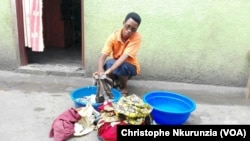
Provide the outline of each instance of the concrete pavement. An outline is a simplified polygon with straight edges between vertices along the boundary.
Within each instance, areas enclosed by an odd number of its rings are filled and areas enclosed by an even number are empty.
[[[0,109],[1,113],[0,120],[0,140],[11,141],[16,141],[20,140],[27,141],[51,141],[54,139],[48,137],[52,122],[58,115],[74,105],[70,98],[70,92],[79,87],[88,86],[92,84],[92,78],[86,78],[79,76],[67,76],[45,75],[37,75],[4,71],[0,71],[0,91],[1,95],[0,102],[1,104]],[[218,86],[200,85],[181,83],[177,83],[158,81],[147,81],[133,80],[133,79],[129,81],[129,87],[130,93],[134,93],[141,97],[147,92],[157,90],[164,90],[177,92],[189,96],[196,102],[197,106],[196,110],[191,115],[186,124],[250,124],[249,116],[250,114],[250,99],[245,99],[244,92],[244,88],[238,87],[226,87]],[[68,141],[98,141],[95,130],[91,133],[85,136],[72,138]]]

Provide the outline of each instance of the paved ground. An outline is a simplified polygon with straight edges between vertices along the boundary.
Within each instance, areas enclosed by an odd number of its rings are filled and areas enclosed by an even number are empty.
[[[0,109],[1,113],[0,120],[0,140],[9,141],[17,141],[21,140],[26,141],[52,141],[53,139],[48,137],[50,128],[53,121],[59,114],[71,107],[75,107],[70,98],[70,92],[79,87],[88,86],[92,84],[92,78],[86,78],[78,76],[72,76],[40,75],[36,75],[4,71],[0,71],[0,89],[1,97],[0,102],[1,104]],[[199,85],[178,83],[151,81],[146,81],[130,80],[129,83],[130,93],[134,93],[141,97],[147,92],[157,90],[166,90],[181,93],[190,97],[196,102],[197,106],[196,110],[192,114],[186,124],[250,124],[249,116],[250,114],[250,99],[245,99],[244,92],[244,88],[226,87]],[[69,141],[97,141],[96,131],[85,136],[72,138]]]

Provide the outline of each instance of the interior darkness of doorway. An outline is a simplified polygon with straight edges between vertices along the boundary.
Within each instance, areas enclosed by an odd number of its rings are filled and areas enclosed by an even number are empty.
[[[54,47],[48,48],[44,48],[46,49],[42,52],[34,52],[29,48],[25,49],[27,50],[28,60],[29,64],[39,64],[44,65],[42,64],[60,65],[65,65],[69,66],[73,65],[77,65],[81,66],[81,46],[78,44],[74,44],[74,46],[66,48],[52,48]]]
[[[21,71],[24,72],[34,73],[36,74],[40,72],[48,72],[46,73],[53,72],[59,72],[53,74],[59,74],[59,75],[63,74],[74,75],[78,76],[80,72],[80,75],[84,75],[84,71],[82,66],[81,57],[81,50],[79,49],[79,45],[78,45],[74,47],[64,48],[45,48],[44,52],[32,52],[30,48],[26,48],[28,57],[28,60],[29,64],[20,68]]]

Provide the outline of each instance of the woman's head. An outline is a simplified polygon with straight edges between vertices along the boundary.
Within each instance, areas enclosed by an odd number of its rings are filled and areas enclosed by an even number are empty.
[[[137,21],[138,26],[139,26],[141,22],[141,18],[138,14],[134,12],[129,12],[131,13],[128,13],[124,20],[125,23],[128,19],[132,18],[130,19],[133,19],[136,23]]]
[[[133,12],[129,12],[131,13],[128,13],[123,22],[123,26],[122,37],[126,40],[134,33],[136,32],[141,22],[141,18],[140,17],[137,13]]]

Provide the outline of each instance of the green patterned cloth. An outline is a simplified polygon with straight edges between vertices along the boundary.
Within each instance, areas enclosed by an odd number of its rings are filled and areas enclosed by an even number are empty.
[[[152,110],[152,107],[149,105],[143,102],[143,101],[141,98],[134,94],[124,97],[121,97],[118,102],[113,104],[115,108],[115,112],[118,114],[121,114],[125,116],[126,117],[126,121],[130,124],[135,125],[140,125],[144,122],[146,117],[149,116]]]

